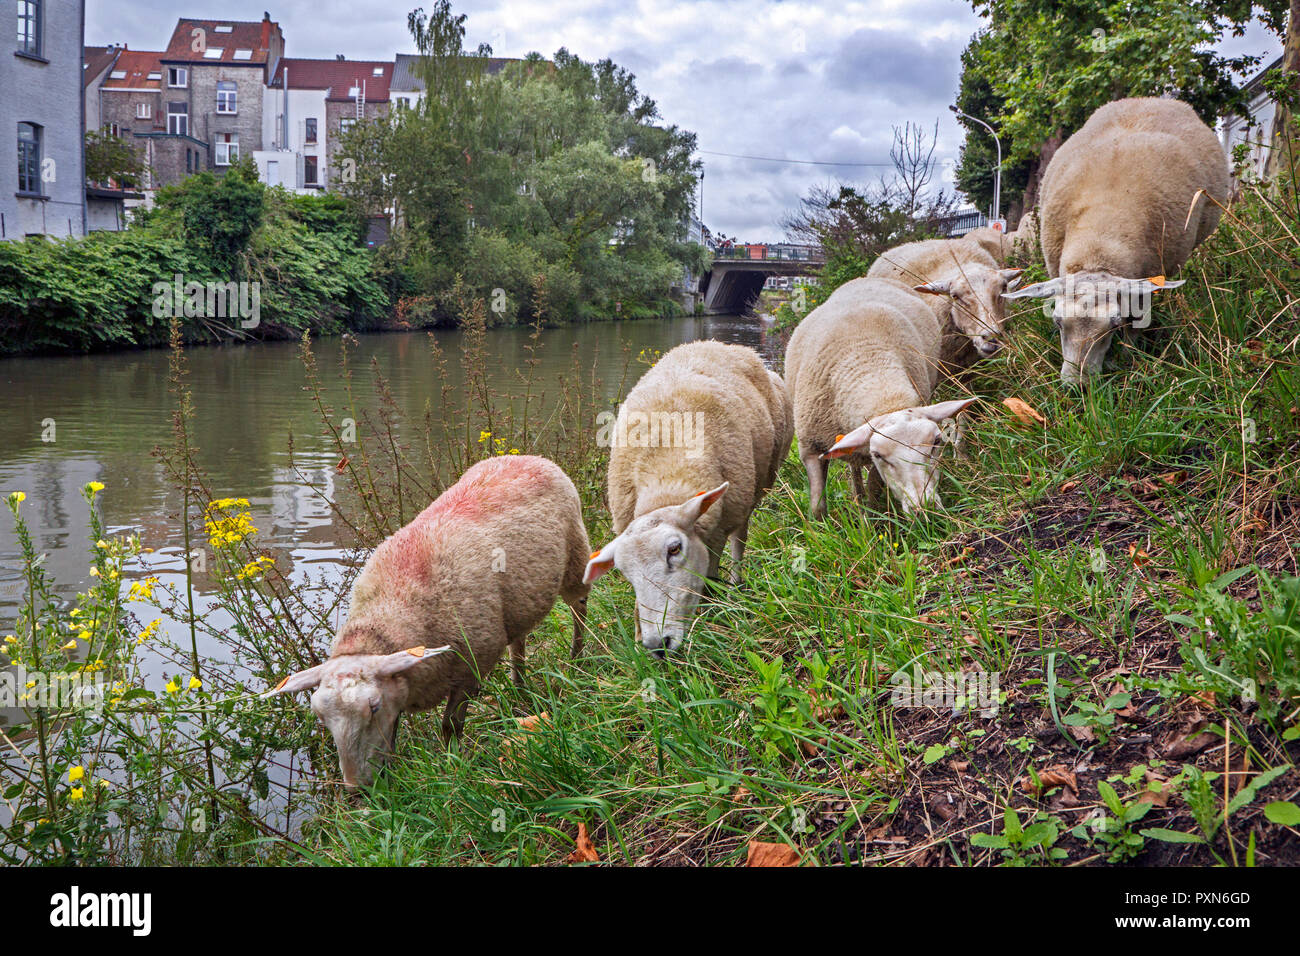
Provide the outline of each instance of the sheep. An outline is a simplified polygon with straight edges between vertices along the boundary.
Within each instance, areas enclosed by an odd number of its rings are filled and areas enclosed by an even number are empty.
[[[855,500],[863,498],[862,467],[872,463],[870,498],[877,499],[881,480],[901,501],[906,513],[941,504],[937,489],[937,447],[943,438],[938,424],[964,410],[975,398],[927,404],[939,371],[940,321],[921,296],[899,280],[867,276],[845,283],[799,324],[786,347],[786,383],[793,399],[799,451],[810,481],[810,512],[816,519],[826,516],[824,492],[830,458],[846,457],[850,466]]]
[[[1171,99],[1138,98],[1113,101],[1096,110],[1084,125],[1057,150],[1044,175],[1041,196],[1041,245],[1050,279],[1007,294],[1007,298],[1054,298],[1053,318],[1060,332],[1063,360],[1060,380],[1069,385],[1079,385],[1100,371],[1115,330],[1132,317],[1136,328],[1146,325],[1152,293],[1184,284],[1164,279],[1180,270],[1196,246],[1215,231],[1229,193],[1228,159],[1214,133],[1187,103]]]
[[[783,381],[749,348],[712,341],[699,341],[672,348],[639,380],[620,408],[612,437],[608,481],[608,499],[615,537],[590,557],[583,579],[588,585],[615,566],[631,581],[635,592],[637,636],[645,649],[660,660],[683,645],[707,580],[716,579],[724,541],[730,544],[730,582],[738,585],[751,515],[772,485],[793,441],[793,414]],[[665,436],[672,423],[677,423],[676,438]]]
[[[1005,306],[1001,296],[1013,286],[1023,270],[1002,268],[982,245],[964,238],[951,240],[937,239],[908,243],[883,252],[866,272],[868,277],[896,279],[931,297],[929,301],[941,325],[943,338],[940,358],[945,371],[954,373],[973,365],[979,358],[994,355],[1001,347],[1000,339],[1005,327]]]
[[[573,622],[572,656],[580,654],[589,588],[582,580],[589,548],[578,492],[561,468],[546,458],[513,454],[477,462],[417,517],[377,546],[352,587],[349,611],[325,662],[286,677],[268,696],[312,689],[311,708],[334,735],[346,787],[366,786],[394,749],[397,721],[402,713],[428,710],[446,701],[441,733],[445,743],[462,732],[468,703],[508,646],[514,683],[522,685],[526,637],[550,612],[558,595],[571,607]]]
[[[960,239],[977,245],[990,254],[999,266],[1004,264],[1011,249],[1010,241],[1011,235],[990,227],[982,227],[970,231],[962,235]]]

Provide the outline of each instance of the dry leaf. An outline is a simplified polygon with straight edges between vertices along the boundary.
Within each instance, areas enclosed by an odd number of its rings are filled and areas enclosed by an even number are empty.
[[[1079,485],[1079,481],[1067,481],[1060,486],[1059,491],[1062,494],[1067,494],[1075,489]]]
[[[1047,421],[1039,412],[1022,400],[1014,397],[1008,397],[1003,400],[1004,406],[1008,408],[1015,418],[1023,424],[1031,425],[1036,423],[1045,426]]]
[[[1076,775],[1063,765],[1058,765],[1039,772],[1037,782],[1031,774],[1021,778],[1019,785],[1024,792],[1033,795],[1050,790],[1057,787],[1066,787],[1077,793],[1078,787]]]
[[[599,855],[588,836],[585,823],[579,823],[577,835],[575,841],[575,848],[566,858],[569,863],[593,863],[601,861]]]
[[[786,844],[770,843],[751,840],[749,844],[746,867],[791,867],[800,865],[801,859],[799,853],[792,847]]]
[[[1138,546],[1136,542],[1130,542],[1128,550],[1131,562],[1134,567],[1143,567],[1151,563],[1151,556],[1143,549]]]

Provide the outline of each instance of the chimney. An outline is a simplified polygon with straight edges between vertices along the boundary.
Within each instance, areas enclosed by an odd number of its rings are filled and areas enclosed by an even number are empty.
[[[260,49],[269,49],[271,21],[270,22],[269,12],[264,12],[264,18],[261,24],[260,43]]]
[[[345,55],[340,53],[341,54],[336,54],[336,61],[344,61],[345,59]]]

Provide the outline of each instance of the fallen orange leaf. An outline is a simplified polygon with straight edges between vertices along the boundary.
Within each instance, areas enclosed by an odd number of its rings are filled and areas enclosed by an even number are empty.
[[[600,862],[600,857],[589,837],[584,823],[579,823],[575,843],[575,848],[565,859],[570,863],[593,863]]]
[[[786,844],[768,843],[755,840],[751,840],[748,847],[746,867],[791,867],[798,866],[801,861],[799,853],[792,847]]]
[[[1047,421],[1037,410],[1020,399],[1012,397],[1004,398],[1003,403],[1020,422],[1031,425],[1035,423],[1045,426]]]

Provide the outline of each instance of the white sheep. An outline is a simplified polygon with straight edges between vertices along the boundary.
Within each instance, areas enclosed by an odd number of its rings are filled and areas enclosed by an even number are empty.
[[[843,284],[820,306],[803,319],[786,348],[786,381],[793,400],[799,451],[810,481],[810,513],[817,518],[825,517],[825,486],[829,458],[846,457],[851,468],[855,500],[863,496],[862,467],[871,463],[871,498],[877,497],[879,478],[910,513],[926,506],[940,506],[937,484],[937,449],[943,437],[938,424],[965,409],[975,398],[927,404],[939,370],[941,325],[926,301],[904,283],[892,279],[864,277]]]
[[[990,227],[981,227],[970,231],[960,236],[960,240],[976,244],[990,254],[998,265],[1004,264],[1011,250],[1011,235]]]
[[[1053,319],[1060,330],[1063,358],[1061,381],[1076,385],[1100,371],[1115,330],[1132,317],[1145,325],[1153,292],[1182,285],[1164,278],[1180,270],[1196,246],[1215,231],[1229,193],[1230,177],[1226,155],[1214,133],[1188,104],[1173,99],[1139,98],[1115,101],[1102,106],[1057,150],[1043,177],[1040,211],[1041,246],[1051,279],[1007,294],[1007,298],[1054,297]]]
[[[640,379],[621,407],[614,428],[608,477],[608,499],[616,537],[590,557],[583,580],[589,584],[615,566],[631,581],[635,592],[637,633],[643,646],[658,658],[682,646],[707,579],[716,579],[723,544],[730,542],[730,581],[738,584],[751,515],[775,479],[792,441],[792,412],[781,377],[767,370],[753,349],[712,341],[698,341],[673,348]]]
[[[881,254],[867,272],[867,277],[896,279],[927,295],[943,330],[941,360],[946,371],[955,373],[1000,350],[1006,320],[1003,294],[1013,287],[1023,270],[1000,268],[998,263],[982,245],[965,237],[958,239],[934,239],[903,244]]]
[[[515,683],[522,684],[526,636],[546,617],[559,595],[573,610],[573,655],[580,653],[589,587],[582,580],[589,548],[578,492],[560,467],[543,457],[510,455],[479,461],[412,521],[381,543],[365,564],[352,589],[348,615],[325,662],[286,677],[270,695],[313,689],[311,708],[332,732],[339,754],[344,783],[349,787],[365,786],[393,748],[398,718],[403,712],[428,710],[446,701],[442,727],[444,740],[462,732],[468,702],[508,647]]]

